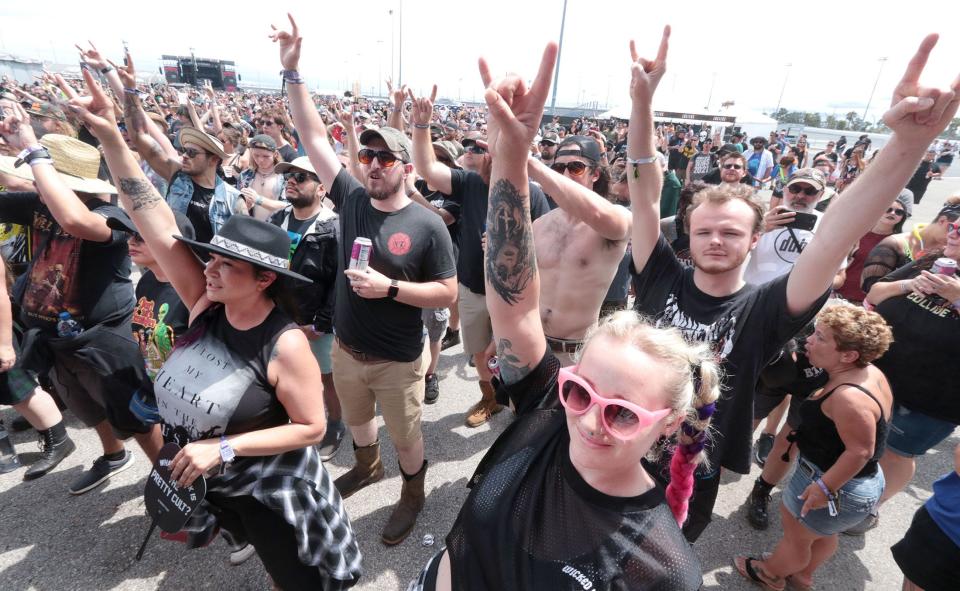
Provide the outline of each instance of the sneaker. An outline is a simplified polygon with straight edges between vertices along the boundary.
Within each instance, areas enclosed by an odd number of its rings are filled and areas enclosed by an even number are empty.
[[[256,553],[254,546],[248,543],[243,546],[230,552],[229,559],[229,564],[233,566],[238,566],[242,564]]]
[[[771,499],[770,495],[754,492],[749,495],[747,503],[748,507],[747,518],[750,525],[759,530],[766,530],[769,525],[769,517],[768,512]]]
[[[842,534],[850,536],[863,536],[866,532],[875,528],[879,523],[879,513],[869,513],[865,519],[859,523],[843,531]]]
[[[762,468],[764,466],[766,460],[774,445],[775,437],[773,434],[765,433],[761,433],[755,445],[754,461]]]
[[[107,480],[112,476],[132,466],[134,459],[133,453],[125,449],[123,458],[116,460],[110,460],[103,456],[96,459],[90,469],[82,473],[80,477],[69,486],[69,492],[74,495],[79,495],[91,490]]]
[[[441,350],[446,350],[457,345],[461,343],[460,332],[459,330],[453,330],[448,327],[444,336],[441,342]]]
[[[318,452],[322,461],[326,462],[333,458],[337,453],[343,441],[346,430],[344,423],[339,420],[334,421],[329,421],[326,433],[318,446]]]
[[[427,404],[435,404],[440,394],[439,387],[439,381],[438,376],[435,374],[427,374],[425,378],[425,395],[424,402]]]

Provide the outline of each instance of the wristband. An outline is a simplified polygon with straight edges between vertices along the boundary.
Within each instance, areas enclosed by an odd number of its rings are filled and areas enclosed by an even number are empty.
[[[36,157],[31,159],[30,159],[28,163],[31,167],[31,168],[39,164],[45,164],[54,165],[52,158]]]
[[[34,158],[48,159],[52,159],[46,148],[40,145],[35,145],[23,149],[18,155],[14,163],[14,167],[16,168],[26,163],[30,163]]]
[[[414,123],[413,126],[417,129],[430,129],[430,124],[424,124]]]
[[[263,201],[263,197],[259,196],[258,196],[255,201],[255,206],[259,206],[261,205]]]
[[[635,159],[627,158],[627,163],[634,166],[654,163],[658,160],[658,156],[654,155],[654,156]]]
[[[297,70],[283,70],[280,72],[284,83],[293,84],[304,84],[304,82]]]
[[[124,87],[124,89],[123,90],[125,94],[130,94],[134,95],[139,96],[139,91],[135,88],[130,88]]]
[[[960,299],[959,299],[955,301],[954,301],[952,305],[953,305],[954,309],[960,311]]]
[[[903,294],[907,294],[910,293],[910,286],[911,280],[902,280],[899,285],[900,289]]]
[[[113,67],[109,66],[104,67],[99,70],[101,74],[106,74],[113,70]]]
[[[828,510],[831,517],[837,516],[838,512],[836,502],[836,497],[829,489],[822,480],[822,478],[818,478],[813,481],[817,484],[828,500]]]

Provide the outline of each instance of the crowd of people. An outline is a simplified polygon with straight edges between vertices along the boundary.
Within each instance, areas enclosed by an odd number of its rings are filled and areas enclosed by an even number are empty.
[[[960,196],[949,198],[930,222],[904,226],[929,184],[949,166],[955,147],[936,141],[960,106],[960,78],[947,90],[918,85],[936,35],[925,38],[898,85],[884,121],[893,133],[882,150],[840,137],[817,153],[804,136],[743,137],[655,122],[652,101],[668,65],[669,26],[653,59],[642,59],[631,42],[630,119],[618,122],[542,117],[559,49],[548,43],[533,81],[514,74],[495,80],[486,61],[479,60],[485,107],[444,106],[389,82],[390,101],[311,95],[300,74],[302,38],[293,17],[271,33],[283,68],[281,96],[158,87],[139,83],[133,55],[111,62],[92,45],[78,48],[85,66],[78,82],[50,73],[28,88],[5,82],[0,102],[0,214],[6,282],[0,298],[0,404],[11,405],[40,438],[41,454],[22,474],[25,481],[45,476],[76,449],[64,425],[64,408],[97,434],[103,453],[68,489],[81,495],[133,465],[130,437],[153,462],[166,442],[181,446],[169,468],[182,487],[205,476],[207,495],[180,532],[163,537],[198,549],[222,534],[235,565],[257,553],[277,589],[345,589],[362,580],[363,553],[342,500],[385,478],[377,413],[397,453],[401,485],[380,536],[386,547],[404,542],[425,509],[430,450],[425,444],[421,413],[440,396],[439,353],[461,343],[478,376],[478,396],[463,421],[475,428],[502,411],[514,417],[480,461],[450,533],[408,589],[699,589],[704,577],[693,545],[710,524],[724,469],[745,475],[754,460],[763,467],[745,504],[750,525],[768,529],[772,489],[782,482],[781,539],[771,552],[731,556],[737,572],[764,589],[812,589],[817,570],[837,552],[839,534],[862,535],[877,524],[883,504],[910,484],[917,459],[951,435],[959,421],[956,353],[960,348]],[[943,477],[892,551],[908,589],[953,589],[960,573],[960,446],[954,471]],[[355,463],[334,481],[323,464],[339,452],[349,430]],[[19,469],[15,451],[0,438],[0,473]],[[131,262],[142,270],[134,286]]]

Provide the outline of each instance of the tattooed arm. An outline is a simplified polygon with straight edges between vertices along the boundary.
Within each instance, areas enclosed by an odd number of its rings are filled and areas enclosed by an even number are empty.
[[[540,362],[547,348],[539,311],[539,279],[536,264],[529,199],[529,186],[526,161],[528,148],[538,129],[550,83],[558,47],[551,43],[544,52],[537,77],[528,90],[521,78],[513,75],[493,84],[488,65],[481,58],[480,73],[486,88],[484,98],[490,110],[488,144],[493,157],[488,210],[485,263],[486,301],[490,315],[500,363],[500,377],[507,384],[519,382]]]

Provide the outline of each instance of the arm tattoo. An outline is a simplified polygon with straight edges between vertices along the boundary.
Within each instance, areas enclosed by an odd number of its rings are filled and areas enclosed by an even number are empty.
[[[512,305],[518,303],[524,292],[536,275],[536,265],[532,227],[528,206],[524,197],[511,182],[501,178],[490,190],[487,227],[486,279],[505,302]]]
[[[134,94],[124,92],[124,118],[128,126],[134,131],[138,133],[146,133],[147,124],[146,123],[146,115],[141,105],[139,97]]]
[[[133,211],[144,209],[152,209],[162,201],[159,194],[150,182],[142,178],[121,178],[119,179],[120,185],[120,191],[129,197],[133,203]]]
[[[513,351],[512,342],[506,338],[502,338],[497,341],[497,357],[499,364],[500,377],[505,384],[515,384],[531,373],[532,369],[529,364],[524,364]]]

